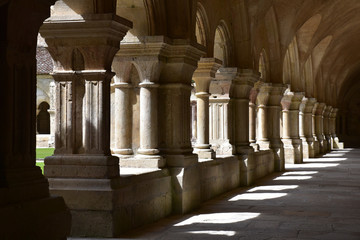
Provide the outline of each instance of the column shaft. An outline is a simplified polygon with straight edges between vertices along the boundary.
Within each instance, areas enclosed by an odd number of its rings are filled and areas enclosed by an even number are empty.
[[[267,107],[263,105],[259,105],[258,108],[257,114],[258,128],[256,132],[257,134],[257,141],[266,141],[270,140],[268,138],[267,119]]]
[[[196,94],[197,98],[197,141],[196,148],[203,149],[210,149],[209,140],[209,94]]]
[[[193,78],[196,84],[197,109],[197,143],[195,146],[195,151],[201,159],[215,159],[215,152],[211,147],[209,143],[209,97],[210,95],[209,90],[211,81],[215,78],[215,73],[220,67],[221,62],[217,59],[213,58],[201,58],[198,64],[198,69],[194,73]]]
[[[114,84],[115,88],[115,109],[114,113],[115,123],[115,147],[113,150],[114,154],[129,155],[133,154],[132,145],[132,110],[130,98],[130,94],[132,89],[130,83],[117,83],[119,84]]]
[[[140,149],[138,149],[138,153],[145,155],[154,155],[159,153],[158,146],[158,140],[157,117],[157,89],[158,85],[153,83],[141,83],[140,86],[141,87],[140,92]]]
[[[250,102],[249,105],[249,142],[252,144],[256,143],[256,109],[256,104]]]

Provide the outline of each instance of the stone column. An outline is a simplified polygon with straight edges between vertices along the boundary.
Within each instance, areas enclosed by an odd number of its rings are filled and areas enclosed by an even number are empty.
[[[196,144],[197,136],[197,106],[196,101],[191,100],[191,141],[194,146]]]
[[[131,92],[133,87],[130,81],[131,62],[122,61],[116,56],[113,62],[112,67],[116,74],[114,78],[114,84],[111,86],[115,88],[115,93],[114,126],[114,133],[113,139],[114,143],[114,147],[111,151],[115,154],[119,154],[119,158],[131,157],[133,153],[132,144],[132,115],[131,96]]]
[[[324,141],[323,126],[323,115],[325,108],[325,103],[319,103],[316,109],[315,116],[315,133],[317,137],[317,139],[319,143],[319,153],[323,154],[326,153],[326,141]]]
[[[50,108],[48,111],[50,115],[50,135],[49,144],[48,142],[49,147],[54,147],[55,145],[55,134],[56,128],[55,113],[56,97],[55,99],[56,93],[56,86],[54,81],[51,81],[50,84],[50,91],[49,89],[50,95]]]
[[[164,47],[163,41],[151,41],[157,39],[149,37],[149,43],[146,45],[139,43],[128,43],[117,53],[116,58],[117,62],[113,63],[113,69],[119,69],[118,74],[119,78],[126,78],[128,83],[131,80],[124,76],[130,74],[131,67],[123,69],[125,68],[122,66],[134,65],[139,74],[140,80],[139,86],[140,90],[139,97],[140,114],[139,121],[139,147],[137,150],[135,158],[129,159],[125,159],[121,158],[120,165],[126,167],[134,167],[157,168],[165,166],[165,160],[160,154],[158,136],[158,98],[159,78],[163,62],[161,59],[164,57],[162,52]],[[127,124],[129,130],[126,130],[130,136],[133,127],[130,118]],[[127,144],[131,144],[131,139],[124,137],[124,141],[126,140]],[[151,52],[147,51],[149,46],[151,46],[152,50]],[[129,111],[128,118],[133,117]]]
[[[262,81],[257,81],[254,85],[250,92],[250,95],[249,100],[250,98],[249,107],[249,138],[250,146],[252,146],[253,147],[255,151],[259,151],[260,149],[259,145],[256,142],[256,131],[257,111],[257,107],[256,102],[257,96],[263,83]]]
[[[218,111],[211,115],[213,126],[210,122],[210,133],[214,135],[218,134],[217,138],[212,140],[210,136],[210,139],[214,144],[218,144],[220,146],[216,151],[217,154],[222,155],[231,155],[235,154],[235,148],[230,142],[231,137],[233,133],[232,132],[231,113],[232,115],[231,107],[232,105],[230,97],[230,90],[233,79],[237,77],[238,73],[238,68],[220,68],[217,72],[215,81],[212,81],[210,87],[210,91],[212,95],[212,99],[210,99],[210,109],[213,105],[212,111],[216,106]],[[216,127],[218,129],[211,129]]]
[[[19,0],[17,1],[1,1],[0,6],[1,23],[0,58],[0,77],[1,81],[0,94],[1,110],[5,115],[0,120],[0,204],[0,217],[1,221],[0,234],[0,239],[30,239],[45,240],[49,239],[60,240],[66,239],[70,232],[71,224],[71,215],[62,197],[49,195],[49,181],[42,175],[42,171],[36,164],[35,154],[36,142],[36,58],[37,34],[42,23],[50,14],[50,6],[55,1],[35,1]]]
[[[325,109],[323,117],[323,121],[324,137],[325,135],[324,139],[326,142],[326,152],[330,152],[331,150],[331,135],[329,126],[330,114],[332,110],[332,107],[330,106],[326,106]]]
[[[312,130],[314,142],[314,151],[315,157],[319,155],[320,153],[320,146],[316,131],[316,115],[317,109],[319,105],[319,104],[317,101],[314,105],[312,112]]]
[[[260,147],[260,149],[265,150],[270,149],[270,141],[268,136],[267,121],[268,116],[267,111],[267,106],[270,94],[271,84],[269,83],[264,83],[260,88],[257,97],[256,101],[257,105],[257,121],[256,138],[256,142]]]
[[[213,58],[201,58],[198,64],[198,68],[194,73],[193,78],[196,84],[197,109],[197,142],[195,146],[195,151],[198,155],[200,159],[215,159],[216,156],[214,151],[209,143],[209,98],[210,94],[209,89],[211,81],[215,78],[215,72],[219,69],[221,65],[221,61],[217,59]]]
[[[281,101],[282,108],[283,132],[282,141],[284,144],[284,155],[286,163],[303,163],[303,149],[302,142],[299,136],[299,108],[302,100],[305,94],[301,92],[286,92],[283,97]]]
[[[232,111],[232,120],[234,136],[233,137],[233,142],[235,146],[236,150],[236,154],[241,155],[247,155],[255,150],[250,146],[249,137],[249,100],[250,92],[253,87],[255,82],[259,80],[260,74],[249,69],[239,69],[237,77],[233,79],[232,84],[232,89],[230,97],[233,102]]]
[[[337,108],[333,108],[330,115],[329,125],[331,137],[331,143],[332,149],[343,149],[344,147],[343,143],[339,141],[339,138],[337,137],[336,130],[336,121],[338,110]]]
[[[52,193],[64,197],[72,212],[73,218],[71,236],[94,236],[113,237],[118,236],[120,230],[119,207],[115,204],[114,199],[116,192],[114,188],[119,178],[119,159],[111,155],[110,150],[110,82],[114,74],[111,70],[111,64],[114,57],[119,48],[121,40],[131,26],[130,22],[110,13],[108,14],[88,14],[72,16],[55,15],[43,23],[41,34],[44,37],[55,63],[53,76],[56,83],[56,121],[57,125],[55,151],[54,155],[45,159],[45,175],[48,177]],[[62,11],[64,6],[61,1],[53,11]],[[101,221],[97,219],[107,219],[107,221]]]
[[[159,126],[161,126],[161,131],[159,131],[159,145],[160,153],[166,160],[166,164],[172,177],[172,197],[173,211],[176,213],[185,213],[199,206],[201,197],[200,192],[200,174],[198,166],[198,156],[192,153],[193,151],[191,144],[190,129],[190,106],[191,84],[193,74],[197,67],[197,63],[204,54],[205,48],[198,45],[193,45],[186,40],[180,40],[162,39],[164,65],[162,68],[159,80],[158,105],[159,103]]]
[[[261,87],[257,98],[258,106],[258,142],[260,146],[260,149],[272,149],[274,153],[275,171],[282,171],[285,169],[284,152],[283,144],[280,138],[280,125],[281,107],[280,103],[283,96],[285,90],[285,86],[281,84],[265,84]]]
[[[136,153],[141,154],[136,157],[143,158],[147,158],[156,159],[160,158],[159,153],[158,146],[157,109],[157,89],[159,85],[153,82],[143,82],[139,84],[140,88],[140,147]]]
[[[250,146],[249,137],[249,102],[250,92],[253,87],[255,82],[259,80],[260,74],[256,72],[251,69],[239,69],[237,76],[232,81],[231,89],[230,93],[231,107],[231,114],[232,134],[230,141],[235,148],[235,152],[240,162],[240,184],[244,186],[250,185],[252,182],[251,173],[252,175],[253,167],[254,163],[252,162],[253,158],[252,154],[254,151],[253,147]]]
[[[316,102],[316,98],[303,98],[300,108],[299,121],[300,119],[299,126],[300,130],[299,134],[302,141],[303,147],[303,159],[312,158],[316,157],[315,150],[313,134],[312,115],[312,113],[313,109]]]

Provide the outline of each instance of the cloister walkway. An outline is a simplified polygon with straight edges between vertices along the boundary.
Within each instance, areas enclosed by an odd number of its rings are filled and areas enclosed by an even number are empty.
[[[172,216],[156,223],[133,231],[120,239],[167,239],[171,240],[186,239],[247,239],[251,240],[270,239],[310,239],[343,240],[360,239],[360,149],[346,149],[338,151],[334,151],[321,158],[310,159],[299,165],[290,164],[286,165],[286,172],[272,175],[257,182],[256,186],[238,189],[207,202],[199,210],[184,216]]]

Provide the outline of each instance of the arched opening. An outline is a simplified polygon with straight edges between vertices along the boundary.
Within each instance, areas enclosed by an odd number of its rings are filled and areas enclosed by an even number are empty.
[[[196,37],[197,43],[198,43],[206,47],[207,46],[208,34],[209,30],[208,29],[208,23],[207,16],[205,10],[201,4],[199,3],[198,3],[196,15],[195,35]]]
[[[291,86],[291,91],[299,92],[300,91],[304,91],[305,87],[305,84],[300,77],[300,62],[298,48],[296,37],[294,37],[292,41],[289,45],[284,58],[283,67],[283,83],[286,84],[290,84]]]
[[[229,66],[230,58],[230,54],[231,46],[229,32],[224,21],[221,21],[215,32],[214,45],[214,57],[222,61],[223,65],[223,67],[227,67]]]
[[[48,110],[50,107],[50,105],[46,102],[42,102],[38,107],[39,112],[37,115],[37,132],[40,134],[50,134],[50,115],[48,111]]]
[[[116,14],[133,22],[133,28],[128,31],[122,42],[137,42],[142,41],[143,37],[149,35],[149,31],[148,18],[145,6],[143,0],[117,0]]]

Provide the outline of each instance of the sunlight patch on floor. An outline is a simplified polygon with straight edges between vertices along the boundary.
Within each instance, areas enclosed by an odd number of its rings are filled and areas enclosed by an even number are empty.
[[[284,176],[291,175],[309,175],[318,173],[318,171],[294,171],[290,172],[286,172],[282,175]]]
[[[279,191],[286,190],[295,189],[299,186],[297,185],[272,185],[270,186],[263,186],[255,187],[247,191],[247,192],[264,191]]]
[[[210,230],[206,231],[190,231],[186,233],[197,234],[201,234],[216,235],[229,236],[233,236],[237,233],[234,231],[213,231]]]
[[[220,213],[202,214],[195,216],[191,217],[188,219],[179,223],[178,223],[173,226],[184,226],[199,223],[223,224],[226,224],[239,222],[251,219],[259,216],[260,214],[261,213],[241,212],[229,212],[227,213]]]
[[[287,163],[286,168],[291,169],[302,168],[300,169],[311,168],[322,168],[335,167],[339,165],[338,163],[312,163],[312,158],[310,163],[309,161],[308,163],[304,161],[304,164],[288,164]]]
[[[312,178],[312,176],[281,176],[274,179],[275,180],[307,180]]]
[[[321,163],[324,162],[333,162],[344,161],[348,159],[346,158],[327,158],[325,157],[321,159],[311,159],[312,164],[314,162],[318,163],[317,162]]]
[[[346,155],[346,152],[342,153],[331,153],[327,154],[324,156],[325,158],[328,157],[334,157],[332,156],[337,157],[341,157]]]
[[[245,194],[238,195],[228,200],[230,201],[247,200],[263,200],[279,198],[287,195],[287,193],[243,193]]]

